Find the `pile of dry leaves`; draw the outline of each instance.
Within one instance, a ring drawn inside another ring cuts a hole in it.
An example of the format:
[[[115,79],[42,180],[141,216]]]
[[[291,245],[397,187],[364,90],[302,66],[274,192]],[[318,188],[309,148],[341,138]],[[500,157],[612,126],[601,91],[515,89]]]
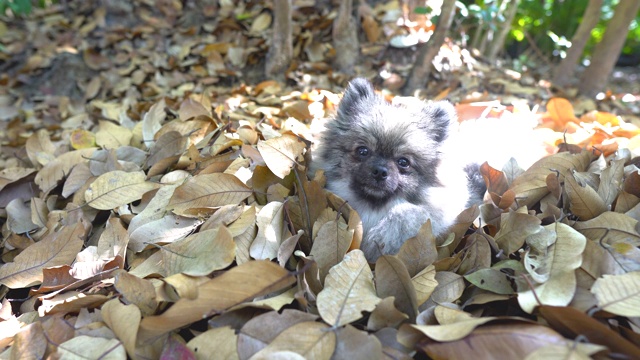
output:
[[[473,71],[452,75],[459,86],[437,90],[462,102],[458,107],[461,119],[485,117],[512,122],[521,117],[534,118],[542,142],[534,154],[553,153],[524,170],[512,159],[499,170],[483,164],[482,171],[489,189],[485,205],[464,210],[448,237],[434,239],[429,222],[393,256],[383,256],[374,264],[368,264],[359,248],[362,230],[358,214],[340,199],[323,191],[323,174],[307,174],[309,151],[318,122],[334,110],[343,76],[328,71],[321,40],[328,34],[331,13],[299,15],[301,61],[289,79],[300,80],[293,88],[271,80],[243,86],[234,82],[266,49],[262,33],[271,21],[254,7],[238,14],[222,6],[215,22],[189,27],[197,13],[182,10],[178,2],[166,1],[151,11],[147,0],[133,5],[142,21],[116,17],[115,0],[109,9],[81,9],[70,20],[55,6],[7,37],[30,33],[29,41],[8,41],[7,51],[17,56],[4,63],[10,70],[1,79],[2,156],[0,160],[0,211],[3,221],[0,326],[2,358],[59,357],[66,358],[274,358],[411,358],[421,351],[432,358],[520,358],[614,356],[640,358],[640,179],[637,155],[640,131],[630,120],[604,111],[582,111],[584,106],[559,98],[535,98],[547,106],[544,114],[525,106],[505,107],[495,103],[473,103],[491,96],[472,94],[479,87],[498,86],[503,102],[547,92],[547,88],[525,84],[499,70],[482,82]],[[493,133],[483,140],[508,153],[527,135]],[[60,96],[58,87],[70,85],[74,90]],[[81,53],[60,55],[64,45]]]

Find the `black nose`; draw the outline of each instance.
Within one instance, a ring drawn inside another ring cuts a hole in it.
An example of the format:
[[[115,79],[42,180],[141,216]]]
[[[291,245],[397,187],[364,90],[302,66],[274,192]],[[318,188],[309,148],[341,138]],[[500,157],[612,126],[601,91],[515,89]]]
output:
[[[385,180],[388,176],[388,169],[384,166],[380,165],[376,165],[372,167],[372,174],[375,180]]]

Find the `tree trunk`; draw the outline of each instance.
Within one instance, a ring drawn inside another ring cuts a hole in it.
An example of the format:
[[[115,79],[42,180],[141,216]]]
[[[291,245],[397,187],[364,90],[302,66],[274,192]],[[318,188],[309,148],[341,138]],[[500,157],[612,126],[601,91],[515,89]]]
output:
[[[274,15],[272,41],[266,58],[265,71],[267,76],[276,78],[282,82],[285,78],[285,72],[290,65],[293,53],[292,40],[292,29],[291,0],[274,0]]]
[[[424,87],[428,80],[432,66],[432,61],[438,53],[443,43],[451,25],[455,12],[455,4],[456,0],[444,0],[442,7],[440,17],[435,32],[427,44],[420,49],[414,67],[413,67],[407,83],[403,89],[404,95],[413,95],[415,91]]]
[[[499,27],[491,44],[488,51],[487,56],[488,59],[493,62],[496,58],[498,54],[503,48],[506,37],[510,30],[518,8],[520,0],[505,0],[504,7],[505,5],[505,20],[503,24]]]
[[[610,21],[600,43],[597,44],[594,50],[590,65],[584,72],[581,77],[579,87],[580,93],[589,96],[595,96],[599,90],[603,89],[606,85],[608,78],[612,71],[619,54],[624,44],[631,22],[636,16],[640,8],[640,1],[636,0],[620,0],[615,10],[614,16]]]
[[[581,22],[571,40],[571,46],[568,51],[565,58],[555,67],[553,74],[553,81],[555,85],[562,86],[568,85],[571,81],[575,72],[575,68],[583,52],[585,46],[590,37],[591,31],[599,21],[603,0],[590,0],[584,14]]]
[[[348,74],[352,74],[359,55],[359,44],[357,34],[357,28],[355,20],[352,14],[352,4],[353,0],[343,0],[340,5],[338,16],[334,21],[332,31],[333,45],[336,55],[334,59],[334,63],[339,71]]]

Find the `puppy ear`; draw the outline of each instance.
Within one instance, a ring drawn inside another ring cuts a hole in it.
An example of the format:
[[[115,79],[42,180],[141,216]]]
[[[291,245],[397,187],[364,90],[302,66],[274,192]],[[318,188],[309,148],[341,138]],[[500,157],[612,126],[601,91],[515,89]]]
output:
[[[425,120],[426,130],[431,133],[436,141],[441,142],[445,140],[449,135],[457,122],[457,115],[454,106],[450,103],[446,101],[440,101],[432,103],[426,104],[425,105],[422,112],[426,118]]]
[[[338,112],[338,117],[341,121],[345,121],[349,122],[357,114],[365,112],[367,108],[366,103],[367,103],[376,97],[373,87],[369,81],[363,78],[358,78],[351,81],[348,86],[339,105]]]

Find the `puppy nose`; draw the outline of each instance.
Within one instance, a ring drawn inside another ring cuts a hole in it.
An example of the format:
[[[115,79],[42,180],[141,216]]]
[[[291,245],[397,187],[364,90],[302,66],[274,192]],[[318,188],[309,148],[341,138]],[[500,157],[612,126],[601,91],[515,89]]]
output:
[[[375,165],[372,169],[372,174],[375,180],[385,180],[388,176],[388,170],[385,166],[379,165]]]

